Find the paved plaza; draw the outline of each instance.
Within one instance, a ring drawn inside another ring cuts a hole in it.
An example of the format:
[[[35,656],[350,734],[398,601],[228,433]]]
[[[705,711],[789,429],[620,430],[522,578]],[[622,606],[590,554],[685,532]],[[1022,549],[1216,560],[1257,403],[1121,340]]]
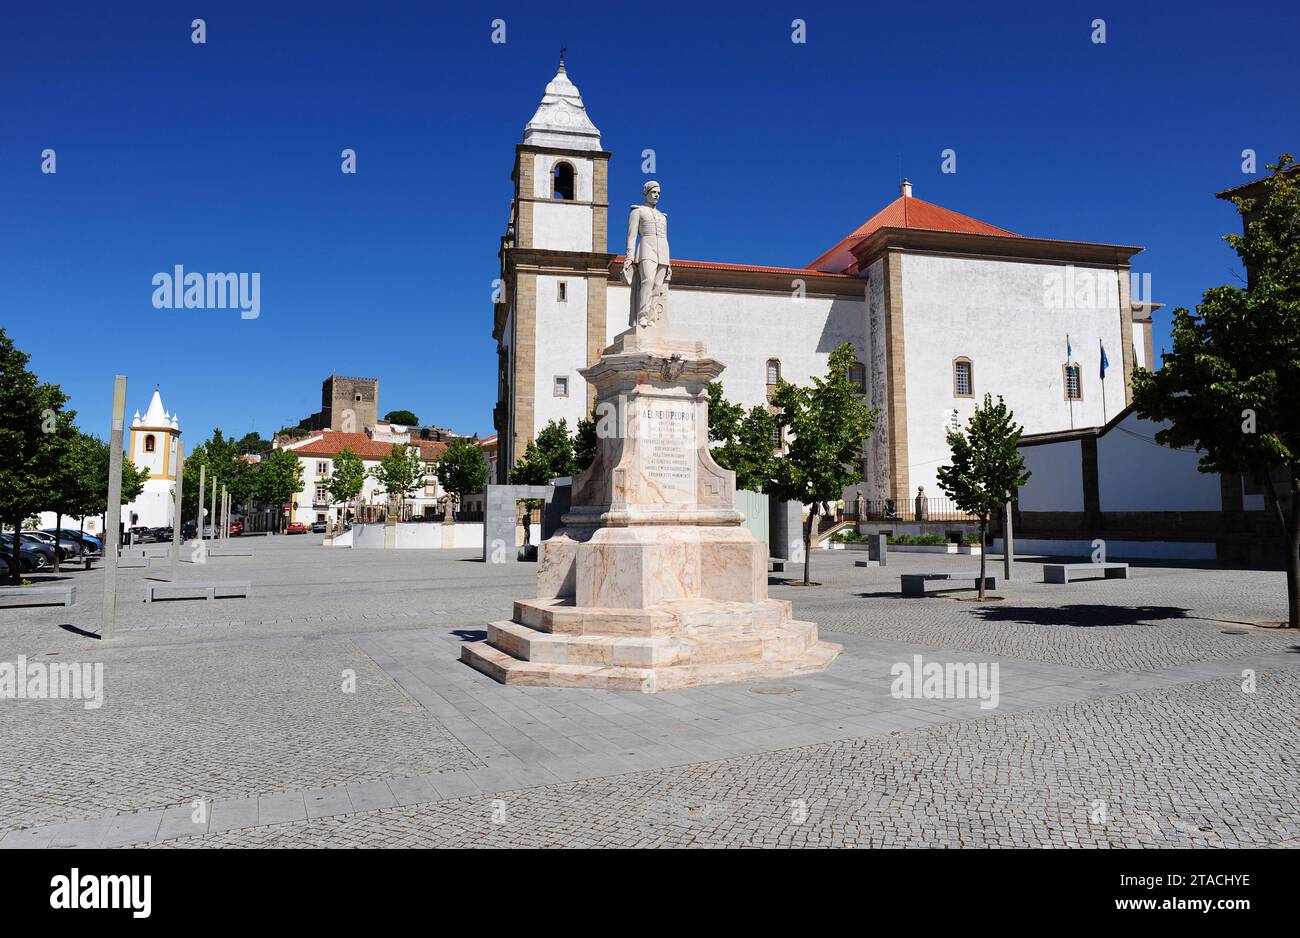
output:
[[[61,577],[80,588],[76,607],[0,607],[0,662],[103,663],[104,705],[90,710],[80,700],[0,699],[0,846],[1300,846],[1300,672],[1300,636],[1251,624],[1285,617],[1284,574],[1277,572],[1141,565],[1125,580],[1043,584],[1040,564],[1022,561],[996,603],[974,604],[967,589],[909,600],[899,596],[899,573],[973,568],[979,558],[895,553],[886,568],[855,568],[858,551],[820,551],[813,557],[814,589],[785,585],[776,574],[770,590],[845,651],[825,673],[771,682],[693,688],[657,694],[503,686],[457,661],[460,645],[483,639],[488,621],[510,618],[512,600],[534,595],[535,565],[484,565],[473,551],[324,550],[316,536],[247,539],[256,556],[213,558],[206,569],[182,563],[181,578],[252,579],[254,598],[143,603],[146,569],[119,571],[119,632],[108,643],[97,640],[103,571],[74,570]],[[998,705],[952,696],[895,698],[891,666],[923,661],[998,666]]]

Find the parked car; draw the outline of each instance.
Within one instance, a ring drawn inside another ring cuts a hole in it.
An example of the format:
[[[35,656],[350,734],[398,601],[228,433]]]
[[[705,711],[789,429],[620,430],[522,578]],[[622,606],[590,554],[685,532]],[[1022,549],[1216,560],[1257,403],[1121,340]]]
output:
[[[10,577],[11,569],[8,562],[8,558],[4,556],[0,556],[0,577]]]
[[[229,524],[229,534],[233,536],[242,535],[244,527],[243,522],[237,519],[233,519]]]
[[[23,541],[43,543],[55,548],[60,561],[79,559],[83,551],[82,547],[78,542],[65,538],[57,538],[53,535],[42,531],[23,531],[22,535]]]
[[[126,543],[134,543],[138,544],[147,543],[156,543],[156,539],[151,528],[140,526],[128,528],[124,541]]]
[[[171,543],[173,539],[173,533],[174,529],[171,527],[159,527],[151,529],[157,543]]]
[[[81,543],[86,552],[97,553],[102,551],[102,539],[75,529],[62,529],[56,532],[54,528],[44,529],[44,533],[53,534],[58,533],[60,537],[69,539]]]
[[[42,570],[52,566],[54,553],[52,547],[35,542],[20,541],[18,547],[20,573],[25,573],[34,570]],[[14,540],[12,534],[6,533],[0,536],[0,551],[7,556],[12,554]]]
[[[307,533],[307,527],[302,523],[298,522],[294,522],[289,524],[286,530],[286,534],[303,534]]]
[[[317,521],[312,524],[311,529],[312,533],[323,534],[327,532],[327,523],[324,521]]]
[[[182,538],[188,540],[196,537],[197,526],[195,522],[189,521],[182,524]]]

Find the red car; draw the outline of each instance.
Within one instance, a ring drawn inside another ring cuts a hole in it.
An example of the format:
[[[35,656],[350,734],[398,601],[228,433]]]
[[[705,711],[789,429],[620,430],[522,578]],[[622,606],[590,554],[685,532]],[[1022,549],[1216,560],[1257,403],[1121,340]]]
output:
[[[304,534],[308,532],[304,523],[294,522],[289,524],[286,530],[286,534]]]
[[[244,526],[242,520],[232,520],[229,525],[229,535],[242,535]]]

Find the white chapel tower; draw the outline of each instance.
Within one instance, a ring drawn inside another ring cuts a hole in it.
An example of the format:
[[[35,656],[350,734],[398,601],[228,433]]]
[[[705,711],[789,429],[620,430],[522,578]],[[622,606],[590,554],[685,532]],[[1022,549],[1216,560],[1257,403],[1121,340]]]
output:
[[[176,478],[177,453],[180,430],[177,415],[167,413],[163,405],[159,389],[155,389],[144,417],[136,410],[131,424],[128,457],[137,467],[147,470],[149,475],[142,492],[135,501],[122,507],[122,522],[128,528],[135,526],[152,527],[170,526],[173,522],[173,488]]]

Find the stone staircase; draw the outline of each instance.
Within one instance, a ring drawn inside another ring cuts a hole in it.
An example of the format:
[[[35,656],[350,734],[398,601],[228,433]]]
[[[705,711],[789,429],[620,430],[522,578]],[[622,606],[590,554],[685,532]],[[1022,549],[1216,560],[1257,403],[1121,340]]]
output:
[[[461,660],[504,684],[654,691],[691,686],[821,671],[840,653],[840,646],[818,640],[816,624],[793,619],[789,601],[772,599],[749,603],[686,599],[668,602],[645,609],[579,608],[568,599],[543,598],[515,601],[513,620],[489,623],[487,640],[462,647]]]

